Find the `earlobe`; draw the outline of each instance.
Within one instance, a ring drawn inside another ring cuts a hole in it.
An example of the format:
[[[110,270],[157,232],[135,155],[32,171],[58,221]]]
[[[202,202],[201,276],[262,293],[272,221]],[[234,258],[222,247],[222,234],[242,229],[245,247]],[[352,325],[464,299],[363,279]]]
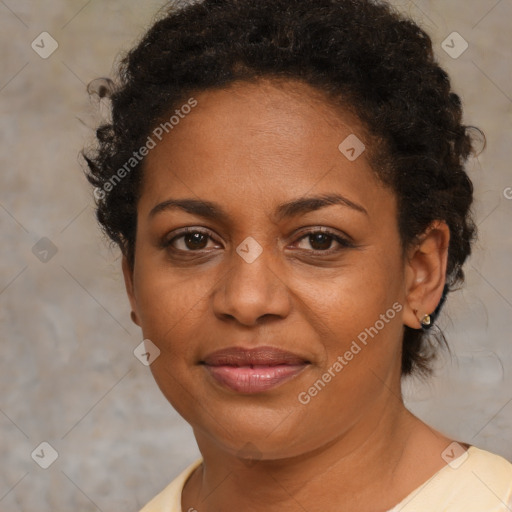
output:
[[[137,304],[134,291],[134,285],[133,272],[131,268],[125,255],[122,255],[122,268],[124,279],[126,291],[129,299],[132,310],[130,315],[132,320],[136,325],[140,326],[140,324],[137,313]]]
[[[413,246],[409,249],[406,264],[406,305],[404,312],[404,324],[414,329],[428,328],[432,326],[432,320],[431,316],[438,306],[445,294],[446,270],[447,266],[450,235],[449,226],[443,221],[434,221]]]

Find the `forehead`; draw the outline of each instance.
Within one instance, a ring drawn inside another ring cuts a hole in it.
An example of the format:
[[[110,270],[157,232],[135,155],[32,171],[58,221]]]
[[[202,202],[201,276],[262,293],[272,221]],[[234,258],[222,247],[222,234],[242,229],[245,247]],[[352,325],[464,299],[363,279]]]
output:
[[[165,200],[168,195],[221,197],[246,201],[257,206],[286,191],[288,196],[302,196],[311,191],[323,193],[342,189],[360,200],[371,201],[382,188],[369,164],[365,145],[367,141],[362,125],[354,115],[337,108],[319,91],[303,83],[282,80],[251,83],[238,83],[224,89],[210,90],[192,95],[198,104],[171,129],[148,155],[145,162],[142,198],[150,196],[153,201]],[[142,201],[142,208],[151,208]]]

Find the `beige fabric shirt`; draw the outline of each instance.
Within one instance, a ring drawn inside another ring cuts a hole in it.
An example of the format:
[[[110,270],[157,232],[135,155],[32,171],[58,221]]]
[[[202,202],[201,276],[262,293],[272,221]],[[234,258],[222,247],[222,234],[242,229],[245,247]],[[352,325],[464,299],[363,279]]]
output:
[[[388,512],[512,512],[512,464],[499,455],[478,448],[471,445],[468,450],[436,473]],[[201,463],[203,459],[198,459],[188,467],[174,480],[145,506],[140,512],[197,512],[193,509],[182,511],[181,504],[181,495],[185,483],[192,473]],[[461,464],[455,470],[457,463]]]

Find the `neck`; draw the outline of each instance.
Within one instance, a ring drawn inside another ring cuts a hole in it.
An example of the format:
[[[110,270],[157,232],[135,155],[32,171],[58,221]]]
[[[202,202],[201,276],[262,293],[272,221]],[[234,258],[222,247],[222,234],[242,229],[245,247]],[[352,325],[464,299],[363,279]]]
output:
[[[425,425],[410,413],[396,396],[390,393],[387,400],[372,409],[342,434],[312,451],[290,458],[274,460],[244,461],[223,449],[209,438],[196,431],[196,438],[204,461],[188,481],[182,496],[183,510],[195,509],[202,512],[225,510],[277,511],[284,512],[300,509],[299,503],[305,510],[317,510],[320,503],[323,510],[336,510],[342,502],[345,509],[376,510],[374,497],[378,496],[379,505],[390,505],[385,510],[393,507],[403,498],[407,484],[416,485],[400,468],[407,468],[410,474],[410,460],[403,462],[404,454],[412,454],[409,444],[412,438],[417,440],[418,436],[412,434]]]

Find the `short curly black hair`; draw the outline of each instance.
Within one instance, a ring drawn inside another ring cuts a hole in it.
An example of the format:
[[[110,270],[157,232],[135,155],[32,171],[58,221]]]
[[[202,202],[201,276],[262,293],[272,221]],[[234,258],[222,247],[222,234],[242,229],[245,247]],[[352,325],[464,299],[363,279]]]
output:
[[[476,153],[473,132],[485,137],[479,128],[463,125],[461,99],[452,89],[449,77],[436,61],[430,37],[412,20],[401,14],[386,2],[375,0],[198,0],[171,2],[135,48],[126,54],[120,64],[112,96],[112,120],[97,128],[97,145],[82,152],[87,164],[86,177],[95,188],[97,219],[110,239],[120,247],[132,268],[135,258],[137,206],[143,175],[143,158],[126,173],[126,164],[145,143],[151,131],[196,92],[226,87],[236,82],[254,82],[260,79],[290,79],[306,83],[324,93],[327,100],[356,114],[373,142],[369,160],[377,176],[395,191],[399,209],[398,224],[403,247],[408,247],[434,220],[443,220],[449,225],[451,236],[448,255],[446,293],[464,280],[462,265],[470,253],[476,229],[471,217],[473,186],[464,168],[469,155]],[[426,377],[432,373],[431,363],[436,355],[435,345],[425,332],[404,326],[401,375],[418,374]],[[447,342],[439,331],[435,341]]]

